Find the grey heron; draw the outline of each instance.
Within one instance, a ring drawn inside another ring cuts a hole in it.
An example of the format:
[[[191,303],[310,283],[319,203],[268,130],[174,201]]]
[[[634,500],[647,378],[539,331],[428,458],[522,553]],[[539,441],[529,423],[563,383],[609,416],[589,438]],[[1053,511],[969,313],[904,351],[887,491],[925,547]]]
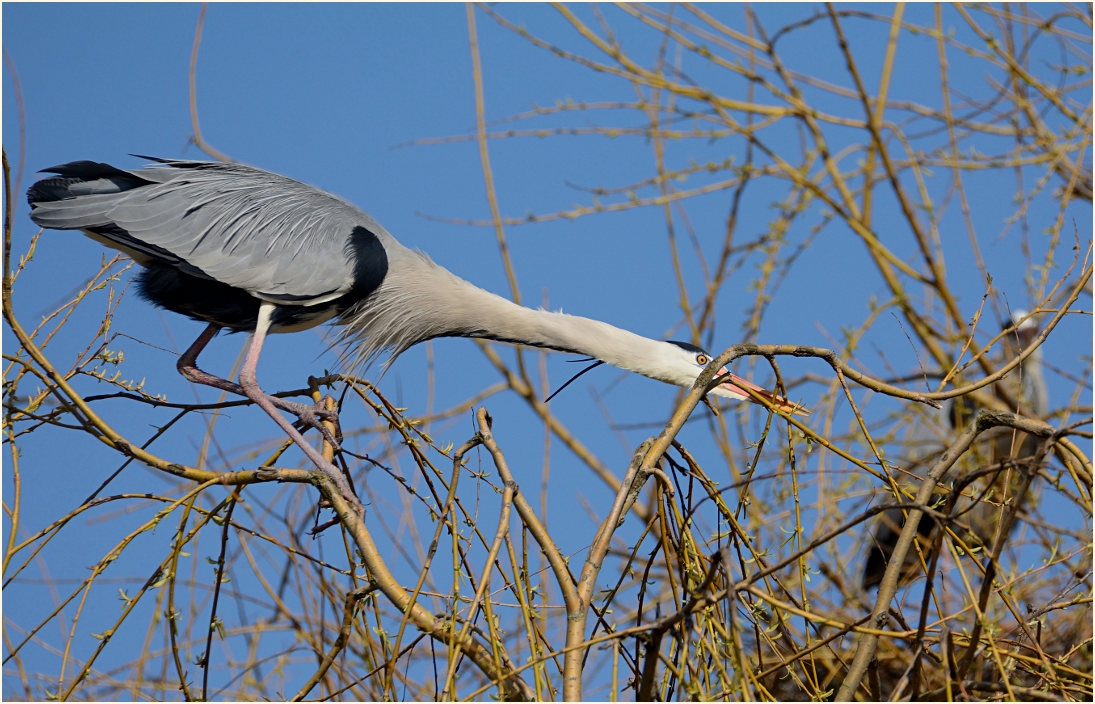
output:
[[[1008,428],[996,428],[983,435],[956,467],[958,474],[953,481],[957,486],[966,484],[963,497],[954,506],[955,525],[969,528],[956,531],[967,544],[991,546],[1002,514],[1001,504],[1013,494],[1023,467],[1028,467],[1036,455],[1040,442],[1037,437]],[[919,423],[911,432],[912,451],[910,472],[914,478],[922,479],[931,463],[956,432],[969,422],[972,410],[960,399],[950,399],[939,412],[938,427],[931,428],[927,422]],[[1016,369],[992,387],[998,397],[1015,399],[1019,405],[1010,409],[1024,416],[1043,417],[1049,410],[1048,390],[1042,368],[1042,353],[1039,347]],[[879,585],[904,524],[905,512],[897,507],[880,514],[868,552],[861,582],[864,589]],[[1004,327],[1002,353],[1004,360],[1011,360],[1032,343],[1039,331],[1035,318],[1024,311],[1015,311]],[[925,515],[918,525],[917,541],[925,558],[930,558],[937,527],[936,521]],[[920,559],[915,548],[907,552],[902,568],[902,581],[908,581],[920,571]],[[984,478],[972,482],[975,474],[985,474]]]
[[[28,192],[32,221],[45,228],[80,231],[103,244],[127,254],[143,267],[137,281],[139,293],[151,303],[208,324],[200,336],[180,358],[177,367],[189,380],[246,396],[274,417],[318,467],[327,464],[275,408],[283,409],[318,427],[312,407],[263,394],[255,378],[258,359],[266,333],[295,332],[332,320],[341,326],[339,337],[352,368],[362,367],[388,351],[391,359],[416,343],[444,336],[471,337],[581,354],[671,384],[690,387],[713,357],[692,344],[649,339],[593,319],[524,307],[475,286],[444,269],[422,253],[403,246],[368,214],[338,197],[289,178],[242,164],[143,157],[159,165],[127,171],[104,163],[77,161],[43,170],[54,175],[32,185]],[[221,329],[254,332],[237,384],[202,371],[197,365],[198,354]],[[805,412],[800,407],[722,369],[723,380],[711,393],[727,398],[755,400],[745,388],[787,413]]]

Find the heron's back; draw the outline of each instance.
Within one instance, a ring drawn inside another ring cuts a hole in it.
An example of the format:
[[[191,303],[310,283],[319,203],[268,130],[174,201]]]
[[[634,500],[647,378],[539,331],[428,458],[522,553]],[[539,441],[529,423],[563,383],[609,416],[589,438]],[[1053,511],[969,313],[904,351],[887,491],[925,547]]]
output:
[[[46,170],[57,175],[37,182],[28,191],[32,219],[45,228],[82,230],[91,237],[136,259],[145,269],[138,282],[142,295],[157,304],[184,315],[234,329],[252,329],[260,301],[275,302],[274,330],[307,328],[341,313],[376,291],[389,269],[386,248],[402,248],[377,222],[351,204],[306,184],[242,164],[159,160],[164,166],[128,171],[97,162],[77,161]]]

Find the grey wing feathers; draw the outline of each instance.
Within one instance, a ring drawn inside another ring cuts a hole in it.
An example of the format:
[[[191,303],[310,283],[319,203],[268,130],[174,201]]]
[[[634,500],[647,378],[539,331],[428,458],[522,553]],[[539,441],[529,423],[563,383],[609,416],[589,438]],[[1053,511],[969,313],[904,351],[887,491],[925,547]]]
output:
[[[371,217],[348,203],[300,182],[245,165],[213,162],[159,160],[164,166],[128,171],[92,162],[75,162],[50,170],[61,175],[43,181],[31,188],[32,220],[46,228],[88,230],[107,243],[135,256],[165,261],[190,273],[219,281],[275,303],[315,304],[334,299],[348,292],[354,283],[354,268],[345,251],[354,227],[365,227],[387,245],[395,241]]]

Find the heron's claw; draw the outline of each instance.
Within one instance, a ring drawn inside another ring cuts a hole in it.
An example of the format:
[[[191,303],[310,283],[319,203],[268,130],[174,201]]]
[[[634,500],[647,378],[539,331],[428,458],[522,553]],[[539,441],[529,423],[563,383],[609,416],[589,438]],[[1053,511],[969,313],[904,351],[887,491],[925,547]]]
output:
[[[336,451],[341,450],[342,435],[336,412],[309,407],[305,407],[296,413],[299,425],[304,428],[311,427],[317,429],[323,436],[326,442]],[[328,421],[334,425],[334,432],[327,426]]]

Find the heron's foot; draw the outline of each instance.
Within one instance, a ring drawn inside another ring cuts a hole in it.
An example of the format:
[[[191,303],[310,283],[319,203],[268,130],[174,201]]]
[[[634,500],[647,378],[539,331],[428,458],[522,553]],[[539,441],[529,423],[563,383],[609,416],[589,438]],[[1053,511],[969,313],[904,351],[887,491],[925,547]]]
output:
[[[291,401],[272,396],[268,396],[272,403],[277,407],[296,416],[302,429],[314,428],[320,432],[333,449],[337,451],[341,449],[340,443],[342,436],[337,412],[322,408],[317,405]],[[332,423],[335,429],[333,433],[326,423]]]

